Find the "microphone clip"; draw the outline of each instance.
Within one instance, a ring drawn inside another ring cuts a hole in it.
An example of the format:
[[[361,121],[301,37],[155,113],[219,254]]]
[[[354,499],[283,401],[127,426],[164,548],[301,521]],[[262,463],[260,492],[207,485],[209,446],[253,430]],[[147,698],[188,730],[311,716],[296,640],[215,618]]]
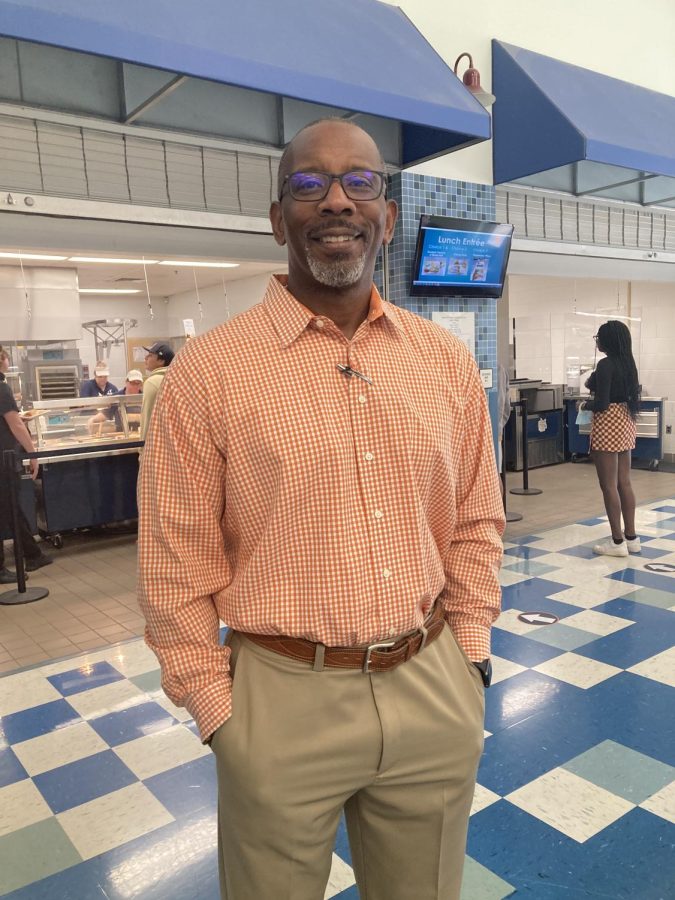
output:
[[[362,373],[355,370],[348,365],[338,363],[337,368],[341,373],[351,377],[351,376],[355,376],[361,379],[371,385],[373,384],[372,379]]]

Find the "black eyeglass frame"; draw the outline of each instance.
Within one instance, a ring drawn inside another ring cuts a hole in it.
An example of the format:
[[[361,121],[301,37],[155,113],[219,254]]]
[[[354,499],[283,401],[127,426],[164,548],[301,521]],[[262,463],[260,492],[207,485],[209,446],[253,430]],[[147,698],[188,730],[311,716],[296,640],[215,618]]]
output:
[[[386,195],[387,181],[387,173],[383,171],[364,169],[352,169],[340,174],[318,171],[307,171],[301,170],[290,173],[284,177],[279,194],[279,202],[283,198],[285,189],[293,176],[301,174],[310,175],[317,175],[324,176],[330,179],[327,184],[325,193],[320,197],[310,199],[295,197],[289,187],[289,195],[297,202],[320,202],[325,199],[329,192],[334,181],[339,181],[342,189],[346,196],[351,200],[355,202],[371,202],[378,199],[384,194]],[[364,173],[366,172],[380,176],[381,180],[381,186],[379,191],[374,197],[364,198],[356,198],[351,196],[347,190],[343,180],[346,176],[358,173]]]

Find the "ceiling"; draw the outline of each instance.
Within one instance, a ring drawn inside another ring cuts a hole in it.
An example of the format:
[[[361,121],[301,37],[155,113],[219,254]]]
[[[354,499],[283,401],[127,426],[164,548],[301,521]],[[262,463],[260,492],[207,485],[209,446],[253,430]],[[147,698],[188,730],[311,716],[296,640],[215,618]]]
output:
[[[286,270],[286,248],[279,247],[271,235],[96,220],[13,214],[0,215],[0,251],[70,256],[166,260],[186,260],[239,263],[236,268],[173,267],[154,264],[146,266],[150,296],[165,297],[187,291],[195,291],[195,277],[199,289],[257,275]],[[142,294],[116,295],[120,301],[146,295],[143,264],[74,263],[67,260],[61,261],[24,260],[24,266],[77,268],[80,288],[126,288],[139,290]],[[19,260],[0,259],[0,265],[19,266]]]

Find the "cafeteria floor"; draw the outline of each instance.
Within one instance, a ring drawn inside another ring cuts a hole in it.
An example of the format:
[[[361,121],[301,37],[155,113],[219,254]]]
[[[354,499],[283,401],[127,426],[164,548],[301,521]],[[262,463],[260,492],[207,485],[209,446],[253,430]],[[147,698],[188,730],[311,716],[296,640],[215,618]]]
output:
[[[590,547],[608,532],[591,466],[569,466],[566,487],[560,488],[561,467],[531,473],[530,484],[545,488],[540,497],[509,497],[509,508],[525,510],[523,522],[508,526],[505,542],[503,611],[493,633],[495,680],[486,697],[486,741],[471,818],[462,900],[498,900],[511,896],[541,900],[673,900],[675,886],[675,477],[660,473],[633,473],[639,500],[638,526],[643,553],[625,558],[594,557]],[[215,771],[211,752],[200,744],[191,720],[162,696],[156,662],[136,633],[141,624],[133,600],[134,537],[109,537],[88,551],[84,535],[67,543],[56,564],[34,574],[30,582],[51,587],[50,598],[25,607],[0,607],[0,636],[9,672],[0,679],[0,896],[20,900],[184,900],[217,898]],[[65,610],[71,591],[88,609],[66,613],[76,620],[87,614],[91,647],[79,647],[74,622],[58,621],[72,647],[44,649],[31,625],[15,615],[33,610],[47,621],[44,603]],[[325,896],[351,900],[358,898],[343,824],[336,837],[331,876]],[[21,663],[16,643],[5,644],[8,623],[33,638],[44,658]],[[560,620],[551,626],[520,621],[520,612],[551,612]],[[554,500],[557,489],[564,490],[565,506]],[[559,518],[550,528],[551,505]],[[98,614],[111,622],[99,626]]]

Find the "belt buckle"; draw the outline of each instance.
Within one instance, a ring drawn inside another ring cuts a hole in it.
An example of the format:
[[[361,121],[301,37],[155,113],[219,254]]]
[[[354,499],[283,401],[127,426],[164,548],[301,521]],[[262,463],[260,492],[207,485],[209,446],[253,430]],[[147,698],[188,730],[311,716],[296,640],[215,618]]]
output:
[[[422,637],[421,643],[417,651],[418,654],[423,650],[427,642],[428,636],[428,628],[422,623],[417,630],[421,633]]]
[[[387,642],[379,642],[369,645],[366,649],[365,659],[362,670],[365,675],[369,673],[370,660],[372,652],[380,649],[393,647],[398,642],[394,641]]]

